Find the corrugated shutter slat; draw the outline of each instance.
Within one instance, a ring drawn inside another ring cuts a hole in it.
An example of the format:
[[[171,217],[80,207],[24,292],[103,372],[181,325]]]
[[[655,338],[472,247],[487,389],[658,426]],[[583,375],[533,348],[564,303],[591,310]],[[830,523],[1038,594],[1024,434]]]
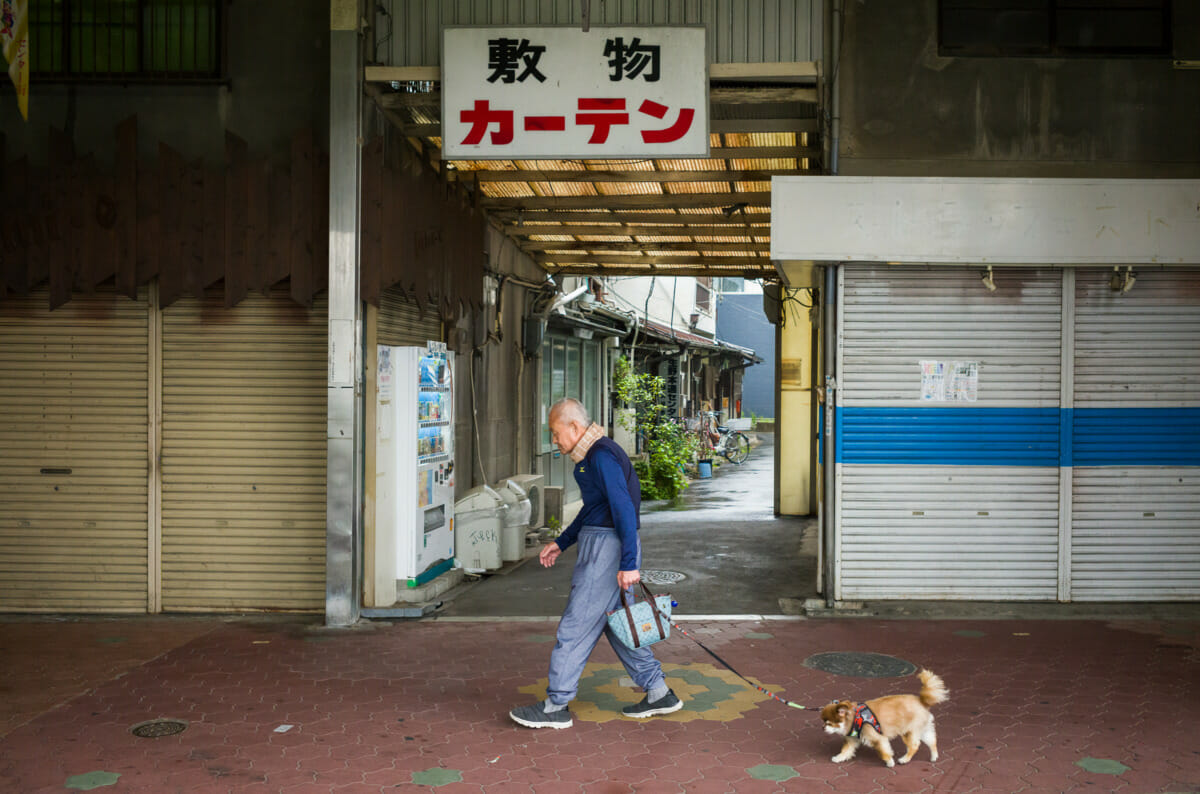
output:
[[[1175,416],[1200,407],[1200,270],[1174,269],[1138,272],[1135,285],[1128,293],[1115,293],[1109,288],[1110,269],[1090,269],[1077,272],[1075,346],[1075,466],[1073,470],[1071,589],[1073,601],[1186,600],[1200,599],[1200,470],[1194,465],[1144,465],[1164,456],[1194,457],[1197,444],[1194,419],[1190,431]],[[1104,461],[1111,465],[1080,465]]]
[[[147,507],[148,301],[144,289],[136,302],[108,291],[78,296],[53,312],[47,311],[48,297],[43,290],[24,298],[8,298],[0,306],[0,404],[5,405],[0,427],[0,578],[0,611],[143,612],[147,607]],[[42,473],[42,469],[71,469],[69,474]]]
[[[978,599],[1055,599],[1057,592],[1059,498],[1057,409],[1060,403],[1061,275],[1055,271],[1008,269],[996,272],[997,292],[984,290],[978,268],[927,268],[850,265],[842,267],[843,290],[839,371],[838,576],[839,598]],[[921,360],[979,362],[977,402],[921,402]],[[971,465],[993,460],[1009,465]]]
[[[218,301],[180,300],[164,311],[163,330],[162,464],[162,586],[164,611],[260,609],[321,610],[325,601],[326,445],[326,308],[321,300],[310,311],[291,302],[283,291],[277,291],[269,298],[254,296],[228,310]]]

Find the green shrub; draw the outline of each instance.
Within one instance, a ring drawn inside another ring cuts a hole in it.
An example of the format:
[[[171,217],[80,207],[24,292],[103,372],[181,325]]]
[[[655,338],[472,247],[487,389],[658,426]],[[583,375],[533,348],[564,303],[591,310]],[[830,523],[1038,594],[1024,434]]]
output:
[[[623,357],[618,360],[615,372],[614,387],[618,399],[634,410],[631,421],[626,415],[621,420],[625,427],[642,439],[647,457],[633,462],[639,478],[644,499],[672,499],[688,486],[685,468],[692,461],[694,441],[668,414],[665,398],[665,382],[663,378],[646,373],[634,373],[627,359]]]

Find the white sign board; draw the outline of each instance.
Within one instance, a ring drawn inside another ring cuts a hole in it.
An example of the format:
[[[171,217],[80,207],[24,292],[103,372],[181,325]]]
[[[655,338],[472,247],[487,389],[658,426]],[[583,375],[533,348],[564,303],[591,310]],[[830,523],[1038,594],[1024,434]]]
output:
[[[773,177],[771,255],[774,260],[928,263],[1065,264],[1194,264],[1200,262],[1200,180],[1172,179],[1069,179],[865,177]]]
[[[448,27],[443,30],[441,120],[444,159],[673,158],[709,156],[706,33],[704,27],[593,27],[586,34],[578,28],[552,27],[506,28],[488,27]]]

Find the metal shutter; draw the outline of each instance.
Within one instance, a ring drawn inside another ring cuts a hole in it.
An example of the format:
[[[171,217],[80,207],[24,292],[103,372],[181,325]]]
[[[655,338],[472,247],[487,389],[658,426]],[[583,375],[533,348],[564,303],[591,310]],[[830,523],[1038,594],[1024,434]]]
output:
[[[441,318],[434,309],[427,309],[423,316],[419,311],[416,303],[405,299],[400,291],[393,288],[382,293],[377,318],[377,344],[401,346],[408,345],[423,345],[428,341],[443,341]]]
[[[148,605],[148,302],[144,290],[135,302],[107,291],[76,297],[51,313],[46,292],[0,302],[0,400],[4,407],[0,430],[0,609],[8,611],[145,612]]]
[[[995,271],[996,292],[983,289],[980,268],[930,268],[847,265],[841,270],[837,409],[836,598],[1055,599],[1058,585],[1059,425],[1061,350],[1061,273],[1009,267]],[[977,402],[921,402],[921,360],[979,362]]]
[[[182,299],[163,311],[162,438],[162,604],[164,611],[267,609],[322,610],[325,604],[327,308],[323,298],[310,310],[293,303],[284,291],[278,289],[268,298],[255,295],[229,310],[218,300]]]
[[[1075,339],[1071,591],[1073,601],[1200,599],[1200,424],[1200,270],[1166,270],[1139,272],[1131,291],[1117,294],[1109,288],[1110,269],[1090,269],[1077,271]]]

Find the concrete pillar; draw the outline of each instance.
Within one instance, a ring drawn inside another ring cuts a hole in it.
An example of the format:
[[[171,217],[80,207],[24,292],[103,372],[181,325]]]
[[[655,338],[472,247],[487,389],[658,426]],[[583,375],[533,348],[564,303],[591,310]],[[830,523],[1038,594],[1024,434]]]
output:
[[[362,478],[361,459],[363,431],[360,394],[362,365],[361,302],[359,298],[358,247],[359,208],[361,63],[358,25],[361,8],[358,0],[334,0],[331,5],[330,52],[330,180],[328,311],[326,618],[327,626],[344,626],[357,622],[360,608],[357,545],[361,538]]]
[[[776,465],[778,483],[778,499],[777,512],[782,515],[811,515],[815,507],[812,490],[813,451],[812,372],[813,330],[808,307],[812,302],[811,290],[784,290],[787,296],[781,309],[781,321],[777,328],[776,354],[777,358]]]

